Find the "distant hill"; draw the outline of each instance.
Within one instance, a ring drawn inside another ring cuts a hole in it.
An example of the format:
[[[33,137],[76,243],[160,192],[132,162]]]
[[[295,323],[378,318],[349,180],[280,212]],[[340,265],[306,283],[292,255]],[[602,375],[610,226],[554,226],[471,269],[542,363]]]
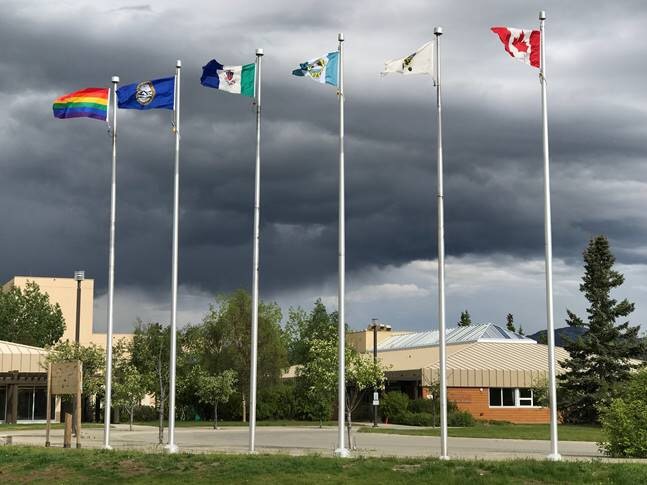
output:
[[[555,329],[555,345],[562,347],[565,343],[563,336],[573,340],[587,332],[585,328],[568,327],[563,328]],[[528,338],[532,339],[540,343],[546,343],[547,330],[542,330],[531,335],[528,335]]]

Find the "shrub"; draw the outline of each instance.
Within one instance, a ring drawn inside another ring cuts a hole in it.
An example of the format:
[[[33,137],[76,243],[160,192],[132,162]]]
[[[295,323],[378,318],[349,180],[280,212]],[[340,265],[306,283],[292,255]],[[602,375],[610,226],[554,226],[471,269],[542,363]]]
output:
[[[260,420],[268,420],[295,419],[297,412],[297,406],[294,385],[290,383],[283,383],[265,388],[259,390],[257,402],[257,418]]]
[[[416,413],[405,411],[392,417],[392,422],[395,424],[400,424],[414,426],[434,426],[434,417],[432,414],[423,412],[421,413]],[[439,418],[435,417],[436,421]]]
[[[407,395],[397,391],[392,391],[385,394],[382,398],[379,409],[380,414],[384,417],[393,422],[394,417],[407,412],[410,403],[410,399]]]
[[[134,412],[133,417],[134,421],[142,422],[151,421],[155,421],[159,419],[159,415],[157,409],[153,406],[139,405],[134,408]]]
[[[605,439],[598,445],[606,454],[618,457],[626,457],[647,458],[647,395],[645,391],[647,387],[647,368],[632,376],[628,385],[618,398],[612,400],[610,405],[601,409],[601,417],[602,429]]]
[[[448,412],[448,426],[453,427],[470,427],[475,425],[476,421],[472,414],[467,411],[453,410],[452,412]]]

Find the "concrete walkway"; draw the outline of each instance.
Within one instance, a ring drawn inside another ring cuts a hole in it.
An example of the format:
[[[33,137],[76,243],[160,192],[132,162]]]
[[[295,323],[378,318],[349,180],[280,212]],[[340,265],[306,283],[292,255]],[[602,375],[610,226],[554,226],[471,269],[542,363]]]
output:
[[[262,453],[286,453],[295,455],[310,454],[332,455],[337,439],[336,427],[267,427],[257,427],[256,442],[256,451]],[[544,459],[549,451],[549,442],[540,440],[522,440],[467,438],[450,438],[448,443],[450,456],[460,458],[493,459],[527,458]],[[357,449],[352,454],[366,456],[434,457],[439,453],[439,437],[432,437],[368,433],[355,433],[353,437]],[[217,430],[207,427],[177,427],[176,432],[176,441],[182,452],[224,452],[243,453],[248,451],[248,427],[228,427]],[[114,425],[111,432],[111,445],[116,449],[138,449],[146,451],[153,451],[162,449],[157,443],[158,429],[150,426],[135,426],[133,431],[128,431],[128,425]],[[593,459],[602,457],[595,443],[561,441],[559,448],[565,459]],[[43,446],[45,439],[45,430],[6,431],[4,435],[11,435],[13,444]],[[87,448],[101,448],[103,440],[103,430],[86,428],[82,432],[82,447]],[[53,448],[62,446],[63,430],[52,430],[51,441]]]

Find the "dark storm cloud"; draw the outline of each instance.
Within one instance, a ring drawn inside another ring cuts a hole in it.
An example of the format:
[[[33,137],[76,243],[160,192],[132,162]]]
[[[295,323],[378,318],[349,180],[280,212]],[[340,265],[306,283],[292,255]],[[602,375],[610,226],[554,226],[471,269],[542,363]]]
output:
[[[536,25],[537,2],[480,2],[476,12],[472,2],[414,2],[385,6],[370,2],[281,2],[270,5],[242,2],[235,11],[224,10],[221,3],[205,2],[182,6],[117,5],[111,14],[90,3],[80,11],[65,10],[69,30],[59,28],[55,11],[33,15],[18,3],[10,3],[0,21],[0,98],[4,105],[1,137],[3,148],[0,188],[2,278],[24,273],[65,275],[80,267],[96,278],[98,290],[105,288],[110,141],[105,124],[89,120],[53,121],[49,107],[56,96],[88,85],[106,85],[112,74],[120,74],[123,83],[173,74],[175,57],[183,59],[180,280],[213,293],[250,285],[254,134],[252,100],[199,87],[200,66],[214,56],[229,64],[250,62],[256,45],[265,45],[264,72],[262,202],[262,285],[274,294],[326,279],[336,272],[337,208],[337,115],[335,89],[289,76],[290,70],[304,60],[334,49],[337,29],[347,31],[347,264],[350,271],[372,266],[398,265],[435,256],[435,128],[434,91],[429,78],[378,77],[383,59],[402,56],[429,39],[432,22],[443,23],[446,223],[447,252],[453,256],[503,254],[539,258],[543,253],[543,204],[538,72],[509,58],[488,28],[495,23],[527,28]],[[608,6],[601,2],[569,2],[549,12],[549,85],[555,255],[576,260],[591,233],[607,232],[628,262],[646,262],[635,247],[644,247],[646,215],[634,211],[641,189],[629,182],[646,179],[644,139],[646,100],[642,89],[644,69],[636,64],[647,53],[640,26],[647,12],[642,3]],[[136,113],[119,111],[117,261],[117,284],[158,290],[169,286],[173,144],[169,112]],[[598,14],[605,16],[605,32],[591,29]]]

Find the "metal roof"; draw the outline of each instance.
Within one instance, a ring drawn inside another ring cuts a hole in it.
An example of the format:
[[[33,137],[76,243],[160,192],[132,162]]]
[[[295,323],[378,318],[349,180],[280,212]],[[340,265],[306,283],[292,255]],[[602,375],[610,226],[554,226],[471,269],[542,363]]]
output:
[[[446,330],[446,343],[451,344],[477,342],[500,342],[532,344],[537,344],[534,340],[516,333],[512,332],[492,323],[485,324],[451,328]],[[391,337],[378,344],[378,351],[397,350],[424,347],[437,346],[439,343],[439,331],[435,331],[419,332],[406,334]]]
[[[0,340],[0,372],[8,372],[16,370],[23,372],[45,372],[43,365],[48,351],[42,348],[9,342]]]

